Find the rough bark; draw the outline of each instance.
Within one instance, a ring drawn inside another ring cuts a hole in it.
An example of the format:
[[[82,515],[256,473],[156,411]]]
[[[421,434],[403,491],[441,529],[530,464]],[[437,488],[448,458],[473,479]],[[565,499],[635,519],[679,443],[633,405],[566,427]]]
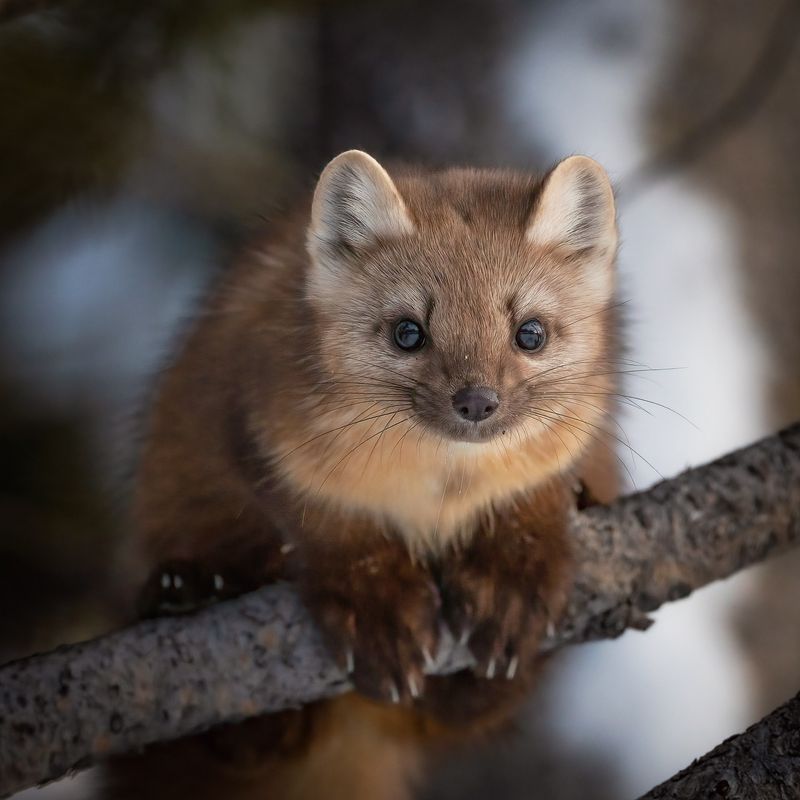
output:
[[[673,777],[642,796],[639,800],[694,800],[699,797],[708,800],[785,800],[800,797],[800,694],[795,697],[740,735],[731,737]]]
[[[557,641],[609,638],[620,634],[628,627],[647,627],[646,614],[666,602],[686,597],[691,591],[800,543],[800,422],[771,437],[623,499],[606,508],[596,507],[576,516],[573,528],[580,573],[565,617]]]
[[[274,586],[187,617],[149,621],[108,636],[0,667],[0,796],[58,776],[105,756],[199,731],[212,725],[307,702],[347,690],[347,678],[330,663],[310,619],[289,586]],[[580,573],[566,616],[545,646],[618,635],[628,627],[647,627],[646,613],[697,588],[793,546],[800,541],[800,424],[754,445],[620,501],[607,508],[596,507],[575,515],[574,532]],[[433,671],[444,672],[469,665],[469,653],[446,638]]]

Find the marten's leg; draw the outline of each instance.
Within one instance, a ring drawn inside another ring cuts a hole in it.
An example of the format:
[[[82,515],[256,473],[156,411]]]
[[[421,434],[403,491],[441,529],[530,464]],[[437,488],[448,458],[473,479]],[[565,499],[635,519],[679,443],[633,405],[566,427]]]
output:
[[[488,730],[507,720],[527,696],[541,667],[540,643],[549,626],[557,622],[564,606],[572,579],[572,564],[567,533],[568,506],[575,501],[567,484],[555,483],[537,490],[499,510],[485,528],[478,531],[469,543],[443,556],[440,581],[446,619],[455,636],[466,641],[477,662],[475,669],[446,677],[428,678],[425,695],[419,700],[418,708],[455,733]]]
[[[336,522],[327,514],[319,521],[307,515],[305,536],[297,545],[302,567],[297,579],[302,595],[340,665],[348,671],[357,690],[371,698],[395,704],[410,701],[424,693],[424,665],[436,647],[440,621],[441,600],[434,576],[425,563],[412,557],[405,542],[386,535],[368,519],[350,518]]]

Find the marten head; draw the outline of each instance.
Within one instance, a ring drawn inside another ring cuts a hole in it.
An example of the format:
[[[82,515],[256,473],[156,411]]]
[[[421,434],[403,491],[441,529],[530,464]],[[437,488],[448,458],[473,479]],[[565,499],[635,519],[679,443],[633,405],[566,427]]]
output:
[[[436,173],[398,172],[393,178],[373,158],[358,150],[337,156],[323,171],[314,196],[308,239],[311,262],[306,291],[317,320],[318,339],[326,372],[341,387],[343,396],[375,404],[370,414],[393,411],[425,436],[453,442],[515,444],[539,437],[586,444],[607,403],[608,385],[609,310],[612,302],[617,234],[613,194],[605,171],[595,162],[581,155],[565,159],[542,178],[502,171],[454,169]]]

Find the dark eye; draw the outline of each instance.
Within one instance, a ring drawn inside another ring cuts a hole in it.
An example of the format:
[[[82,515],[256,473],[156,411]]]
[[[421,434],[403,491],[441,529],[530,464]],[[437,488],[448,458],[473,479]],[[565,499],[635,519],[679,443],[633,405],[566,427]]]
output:
[[[546,340],[546,333],[544,328],[540,321],[536,319],[532,319],[523,323],[516,332],[516,342],[519,347],[527,351],[536,351],[542,348]]]
[[[399,348],[406,351],[414,351],[419,349],[425,344],[425,336],[421,326],[412,320],[404,319],[396,324],[393,335],[394,341]]]

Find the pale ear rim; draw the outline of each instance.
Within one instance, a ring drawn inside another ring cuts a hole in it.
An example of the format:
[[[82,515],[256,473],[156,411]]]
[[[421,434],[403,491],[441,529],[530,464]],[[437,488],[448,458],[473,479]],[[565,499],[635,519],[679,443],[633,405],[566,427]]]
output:
[[[309,241],[331,246],[336,243],[354,246],[380,236],[395,236],[413,232],[415,228],[407,206],[390,175],[376,159],[364,151],[352,149],[343,152],[331,159],[321,173],[314,192],[309,229]],[[347,230],[348,222],[352,230]]]
[[[616,251],[617,238],[616,207],[612,185],[607,172],[596,160],[584,155],[573,155],[562,160],[549,171],[543,180],[538,197],[532,208],[527,225],[526,239],[535,245],[565,248],[575,253],[582,251]]]
[[[351,166],[353,162],[360,162],[383,172],[383,169],[377,160],[365,151],[355,148],[351,148],[336,155],[328,161],[320,174],[316,184],[312,203],[311,218],[312,227],[318,221],[318,217],[321,212],[317,199],[321,189],[330,181],[332,175],[338,171]]]

